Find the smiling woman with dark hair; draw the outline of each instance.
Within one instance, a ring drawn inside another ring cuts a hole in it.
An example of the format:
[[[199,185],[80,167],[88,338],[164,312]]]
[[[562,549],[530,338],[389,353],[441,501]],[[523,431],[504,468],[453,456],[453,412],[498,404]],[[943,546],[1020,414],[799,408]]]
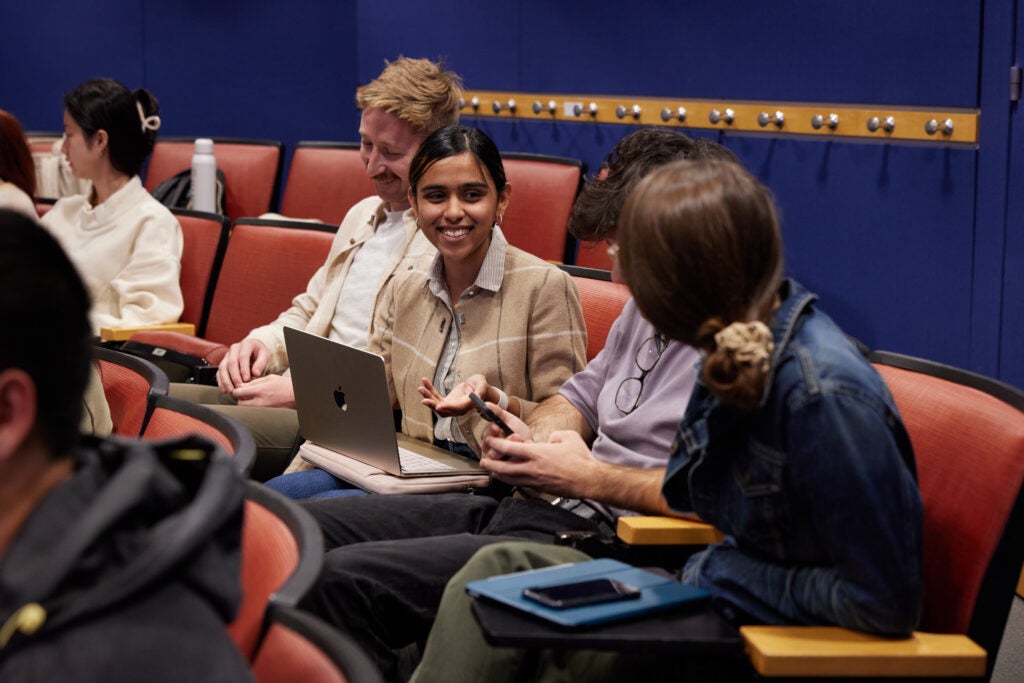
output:
[[[466,456],[478,456],[488,423],[471,408],[470,392],[523,416],[540,401],[556,393],[564,381],[584,366],[586,338],[578,294],[571,277],[556,267],[508,244],[499,226],[512,195],[496,145],[481,130],[455,125],[439,129],[425,139],[410,163],[408,197],[421,232],[436,249],[386,286],[370,331],[369,350],[384,356],[392,401],[401,411],[401,432]],[[287,473],[266,483],[293,498],[317,496],[327,497],[360,493],[322,470]]]
[[[184,307],[179,281],[183,236],[176,217],[145,190],[137,174],[153,149],[160,124],[158,100],[143,88],[132,92],[112,79],[92,79],[81,84],[65,96],[64,128],[65,137],[62,149],[76,178],[92,181],[91,194],[62,198],[41,220],[63,246],[84,278],[94,303],[90,317],[95,334],[102,327],[142,325],[177,321]]]

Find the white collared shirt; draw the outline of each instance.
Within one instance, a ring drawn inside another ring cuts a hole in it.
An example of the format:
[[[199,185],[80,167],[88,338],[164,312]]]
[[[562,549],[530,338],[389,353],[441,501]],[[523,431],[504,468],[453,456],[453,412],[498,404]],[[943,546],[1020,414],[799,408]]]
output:
[[[378,225],[372,237],[360,246],[353,259],[338,299],[338,304],[327,338],[361,349],[366,349],[371,315],[378,290],[391,262],[391,256],[396,250],[401,249],[405,239],[404,220],[405,211],[387,211],[385,220]]]
[[[450,326],[442,355],[437,364],[433,380],[435,388],[443,395],[447,395],[455,385],[455,367],[461,344],[461,328],[472,321],[466,320],[458,310],[458,306],[452,306],[443,274],[443,260],[439,253],[435,258],[429,277],[428,286],[432,294],[440,299],[452,312],[453,322]],[[459,301],[473,297],[482,289],[497,292],[500,288],[504,272],[506,242],[499,230],[492,231],[491,242],[474,283],[460,295]],[[435,425],[434,434],[436,439],[465,443],[466,439],[462,434],[457,422],[449,417],[445,418],[439,417]]]

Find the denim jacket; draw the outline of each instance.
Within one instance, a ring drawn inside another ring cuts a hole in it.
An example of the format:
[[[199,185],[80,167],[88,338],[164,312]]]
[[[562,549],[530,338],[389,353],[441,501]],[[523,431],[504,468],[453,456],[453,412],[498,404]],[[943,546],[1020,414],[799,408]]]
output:
[[[886,384],[831,320],[812,304],[817,297],[789,279],[781,288],[782,303],[771,322],[775,346],[765,396],[756,412],[744,413],[723,406],[699,380],[677,433],[663,488],[666,501],[677,511],[694,511],[725,534],[723,541],[690,558],[682,579],[710,590],[714,598],[765,624],[832,624],[863,631],[893,635],[909,633],[917,624],[921,603],[922,512],[910,442]]]

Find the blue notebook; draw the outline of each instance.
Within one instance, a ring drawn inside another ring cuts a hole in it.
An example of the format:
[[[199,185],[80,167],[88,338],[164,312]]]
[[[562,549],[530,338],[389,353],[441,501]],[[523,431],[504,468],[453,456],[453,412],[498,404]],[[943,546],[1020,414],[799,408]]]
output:
[[[710,595],[702,589],[682,584],[670,578],[611,559],[600,559],[569,565],[561,565],[489,578],[468,583],[465,590],[471,595],[496,601],[566,627],[594,625],[667,609],[684,604],[704,602]],[[561,609],[544,606],[523,596],[523,589],[548,586],[597,578],[611,578],[641,590],[640,598],[586,606]]]

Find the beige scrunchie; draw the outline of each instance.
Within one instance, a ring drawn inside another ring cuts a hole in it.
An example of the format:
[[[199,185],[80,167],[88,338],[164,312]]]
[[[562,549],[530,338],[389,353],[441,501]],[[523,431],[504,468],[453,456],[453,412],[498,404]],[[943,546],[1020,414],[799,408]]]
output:
[[[724,350],[733,358],[735,362],[752,366],[760,366],[762,370],[767,370],[774,347],[771,331],[766,324],[760,321],[751,322],[734,322],[717,333],[714,338],[718,347]]]

